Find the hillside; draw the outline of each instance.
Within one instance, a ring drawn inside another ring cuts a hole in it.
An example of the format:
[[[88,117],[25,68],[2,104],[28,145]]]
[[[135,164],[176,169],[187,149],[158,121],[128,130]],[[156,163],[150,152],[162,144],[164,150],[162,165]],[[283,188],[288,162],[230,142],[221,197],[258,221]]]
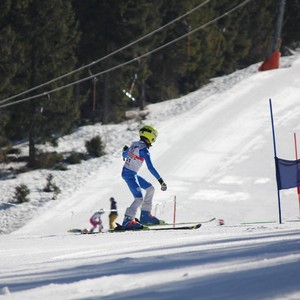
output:
[[[68,234],[66,230],[76,227],[86,227],[91,213],[100,208],[109,209],[109,197],[114,196],[118,203],[120,223],[126,206],[131,203],[131,196],[120,176],[123,162],[120,155],[121,147],[137,137],[137,130],[140,125],[131,121],[119,125],[87,126],[60,140],[58,150],[83,149],[85,140],[99,133],[105,138],[107,155],[98,159],[93,159],[72,167],[66,172],[52,171],[56,182],[62,191],[57,200],[51,200],[40,190],[48,171],[36,171],[0,183],[3,199],[11,195],[14,186],[20,183],[27,183],[33,192],[31,202],[18,207],[8,207],[2,203],[0,212],[2,233],[21,227],[10,234],[0,236],[1,248],[0,263],[2,267],[0,274],[4,294],[14,293],[14,299],[36,298],[52,299],[55,291],[55,299],[126,299],[136,296],[146,299],[200,299],[199,294],[205,299],[295,299],[300,296],[296,279],[299,275],[299,223],[290,221],[300,217],[296,189],[281,191],[283,224],[278,224],[277,196],[269,106],[268,100],[272,97],[276,132],[278,157],[294,160],[293,132],[299,132],[300,56],[296,55],[282,59],[280,69],[261,73],[257,72],[257,65],[214,80],[207,86],[187,96],[147,107],[149,114],[145,123],[155,124],[159,131],[159,136],[151,151],[154,163],[168,185],[167,192],[160,191],[159,186],[144,167],[141,174],[154,183],[156,188],[154,214],[171,223],[173,216],[173,198],[177,199],[177,222],[206,220],[212,217],[225,219],[224,227],[214,223],[204,224],[198,231],[184,232],[149,232],[79,236]],[[107,229],[107,214],[103,219]]]

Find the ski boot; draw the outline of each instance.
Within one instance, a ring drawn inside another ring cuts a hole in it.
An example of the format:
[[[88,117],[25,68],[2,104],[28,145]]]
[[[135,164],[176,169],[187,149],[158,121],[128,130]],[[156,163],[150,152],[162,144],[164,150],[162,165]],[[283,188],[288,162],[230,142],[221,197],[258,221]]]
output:
[[[160,224],[160,220],[157,218],[151,215],[151,213],[147,211],[143,211],[142,209],[140,217],[140,223],[142,223],[144,225],[155,225]]]
[[[122,229],[129,230],[131,230],[142,229],[143,227],[144,226],[133,218],[129,216],[127,216],[125,215],[122,225]]]

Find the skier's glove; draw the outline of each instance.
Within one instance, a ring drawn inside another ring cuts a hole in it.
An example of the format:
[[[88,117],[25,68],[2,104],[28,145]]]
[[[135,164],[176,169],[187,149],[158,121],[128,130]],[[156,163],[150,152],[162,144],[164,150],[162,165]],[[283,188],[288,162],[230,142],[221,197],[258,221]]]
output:
[[[158,179],[158,180],[161,186],[161,190],[164,191],[168,190],[167,189],[167,186],[165,182],[164,182],[162,178]]]

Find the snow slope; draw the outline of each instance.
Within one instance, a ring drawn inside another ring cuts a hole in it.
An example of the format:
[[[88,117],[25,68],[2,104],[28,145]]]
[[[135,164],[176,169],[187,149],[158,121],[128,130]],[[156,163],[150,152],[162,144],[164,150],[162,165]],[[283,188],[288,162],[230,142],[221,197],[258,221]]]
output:
[[[203,88],[184,97],[148,106],[149,114],[145,123],[155,124],[159,131],[159,137],[151,150],[154,164],[168,185],[167,192],[160,191],[158,184],[144,167],[141,174],[154,183],[156,188],[154,210],[155,215],[169,222],[173,220],[174,195],[177,200],[177,222],[206,220],[212,217],[225,219],[225,226],[219,226],[217,222],[206,223],[198,230],[192,231],[119,233],[81,236],[67,233],[68,228],[87,227],[90,215],[99,208],[109,209],[109,197],[114,196],[118,203],[120,223],[126,206],[131,203],[131,196],[120,176],[123,163],[119,153],[123,145],[138,137],[137,132],[140,124],[129,121],[119,125],[97,125],[84,127],[59,141],[58,151],[84,150],[84,142],[99,133],[105,141],[107,155],[98,159],[92,159],[70,167],[68,171],[52,171],[56,183],[62,191],[57,200],[49,201],[49,195],[41,191],[49,171],[37,171],[21,175],[15,179],[0,182],[3,202],[7,202],[15,186],[21,183],[27,184],[32,192],[30,202],[18,207],[10,207],[4,203],[0,206],[1,230],[4,234],[0,236],[0,288],[3,299],[126,299],[134,297],[152,299],[300,299],[299,276],[300,249],[299,244],[300,233],[298,220],[299,212],[298,198],[295,189],[280,192],[283,224],[278,224],[278,211],[272,135],[269,108],[269,97],[273,102],[278,157],[289,159],[295,159],[293,133],[299,131],[300,57],[297,53],[291,57],[281,59],[281,69],[265,72],[257,72],[258,64],[214,80]],[[107,229],[107,213],[103,219]]]

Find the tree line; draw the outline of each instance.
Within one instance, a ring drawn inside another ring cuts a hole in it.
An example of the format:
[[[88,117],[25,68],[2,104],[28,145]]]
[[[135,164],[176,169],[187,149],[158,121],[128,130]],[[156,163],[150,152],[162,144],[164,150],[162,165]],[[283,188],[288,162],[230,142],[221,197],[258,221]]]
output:
[[[35,167],[36,145],[49,141],[54,142],[60,136],[83,124],[97,122],[105,124],[121,122],[125,117],[124,112],[129,109],[143,109],[147,103],[154,103],[177,97],[198,89],[214,77],[224,75],[265,59],[269,53],[273,38],[279,0],[253,0],[231,13],[225,14],[244,1],[240,0],[191,0],[187,1],[175,0],[50,0],[0,0],[0,107],[0,132],[0,148],[6,147],[17,141],[24,140],[29,141],[29,165]],[[300,3],[296,0],[286,0],[281,49],[297,48],[300,40]],[[125,46],[169,23],[171,24],[129,47]],[[3,106],[11,102],[30,97],[34,98],[12,106]],[[173,23],[171,22],[201,4],[200,8]],[[142,56],[156,48],[162,48],[148,55]],[[57,88],[77,82],[64,89]],[[8,101],[2,101],[10,97],[16,97]],[[91,63],[108,56],[95,64]],[[109,56],[112,52],[118,52],[114,55]],[[128,61],[132,62],[119,67]],[[124,47],[124,51],[116,51]],[[204,27],[194,32],[198,27]],[[175,42],[181,36],[186,36]],[[104,72],[98,76],[92,75]],[[103,71],[113,69],[109,72]]]

